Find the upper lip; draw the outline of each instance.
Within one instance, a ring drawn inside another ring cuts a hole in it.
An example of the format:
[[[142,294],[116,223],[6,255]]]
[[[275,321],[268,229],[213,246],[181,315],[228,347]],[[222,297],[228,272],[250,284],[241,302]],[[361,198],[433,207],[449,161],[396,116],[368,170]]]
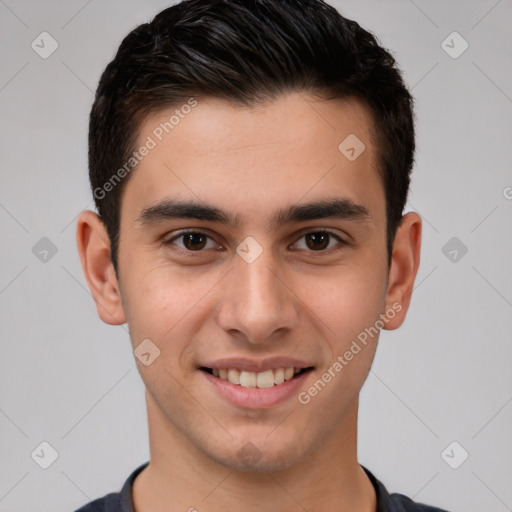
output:
[[[200,365],[201,367],[221,369],[235,369],[253,372],[259,372],[271,369],[286,368],[292,367],[297,368],[308,368],[313,366],[312,364],[306,361],[283,356],[272,357],[259,360],[244,358],[225,358],[207,362]]]

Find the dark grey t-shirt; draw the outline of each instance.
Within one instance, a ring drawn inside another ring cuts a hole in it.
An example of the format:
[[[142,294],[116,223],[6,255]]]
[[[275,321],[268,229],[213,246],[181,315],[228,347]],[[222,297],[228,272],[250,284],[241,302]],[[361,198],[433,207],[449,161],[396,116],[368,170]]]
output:
[[[146,462],[134,470],[125,482],[120,492],[108,494],[102,498],[97,499],[83,506],[75,512],[134,512],[132,497],[132,484],[135,478],[150,462]],[[389,494],[381,482],[376,479],[371,472],[362,466],[372,483],[375,489],[377,498],[377,512],[447,512],[447,511],[434,507],[414,502],[409,498],[399,493]]]

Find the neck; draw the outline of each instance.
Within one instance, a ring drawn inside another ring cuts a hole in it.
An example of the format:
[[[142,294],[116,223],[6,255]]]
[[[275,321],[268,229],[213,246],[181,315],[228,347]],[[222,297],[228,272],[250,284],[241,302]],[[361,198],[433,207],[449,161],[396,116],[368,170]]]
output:
[[[377,508],[375,491],[366,474],[357,461],[357,418],[358,404],[356,400],[337,429],[318,446],[311,447],[308,455],[286,469],[272,472],[239,471],[220,464],[193,446],[185,436],[166,420],[150,396],[146,394],[150,443],[150,463],[134,480],[132,495],[136,512],[212,511],[217,510],[255,512],[263,510],[284,512],[301,510],[335,512],[354,510],[365,512],[375,512]]]

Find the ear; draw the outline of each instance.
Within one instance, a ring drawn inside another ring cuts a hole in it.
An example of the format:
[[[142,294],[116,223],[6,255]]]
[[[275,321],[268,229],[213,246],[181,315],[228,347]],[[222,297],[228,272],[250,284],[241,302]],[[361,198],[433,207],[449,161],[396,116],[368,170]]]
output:
[[[420,261],[422,222],[420,216],[414,212],[410,212],[403,216],[402,222],[397,230],[393,247],[392,258],[389,272],[386,299],[386,312],[394,312],[393,316],[387,314],[384,329],[391,330],[397,329],[404,322],[410,302],[414,284]]]
[[[110,241],[104,224],[98,215],[91,211],[83,211],[78,218],[76,237],[78,249],[84,274],[94,299],[96,303],[98,314],[105,323],[112,325],[119,325],[126,322],[126,317],[122,305],[119,284],[111,260]]]

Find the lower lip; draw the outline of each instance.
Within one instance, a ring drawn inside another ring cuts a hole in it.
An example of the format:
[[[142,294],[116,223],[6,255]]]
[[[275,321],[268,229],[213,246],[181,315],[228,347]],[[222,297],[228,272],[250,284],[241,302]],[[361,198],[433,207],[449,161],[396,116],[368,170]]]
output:
[[[247,388],[237,385],[231,383],[202,370],[199,370],[214,387],[220,395],[238,407],[251,409],[268,408],[283,402],[292,396],[297,395],[299,389],[312,370],[299,374],[291,379],[282,383],[269,388]]]

